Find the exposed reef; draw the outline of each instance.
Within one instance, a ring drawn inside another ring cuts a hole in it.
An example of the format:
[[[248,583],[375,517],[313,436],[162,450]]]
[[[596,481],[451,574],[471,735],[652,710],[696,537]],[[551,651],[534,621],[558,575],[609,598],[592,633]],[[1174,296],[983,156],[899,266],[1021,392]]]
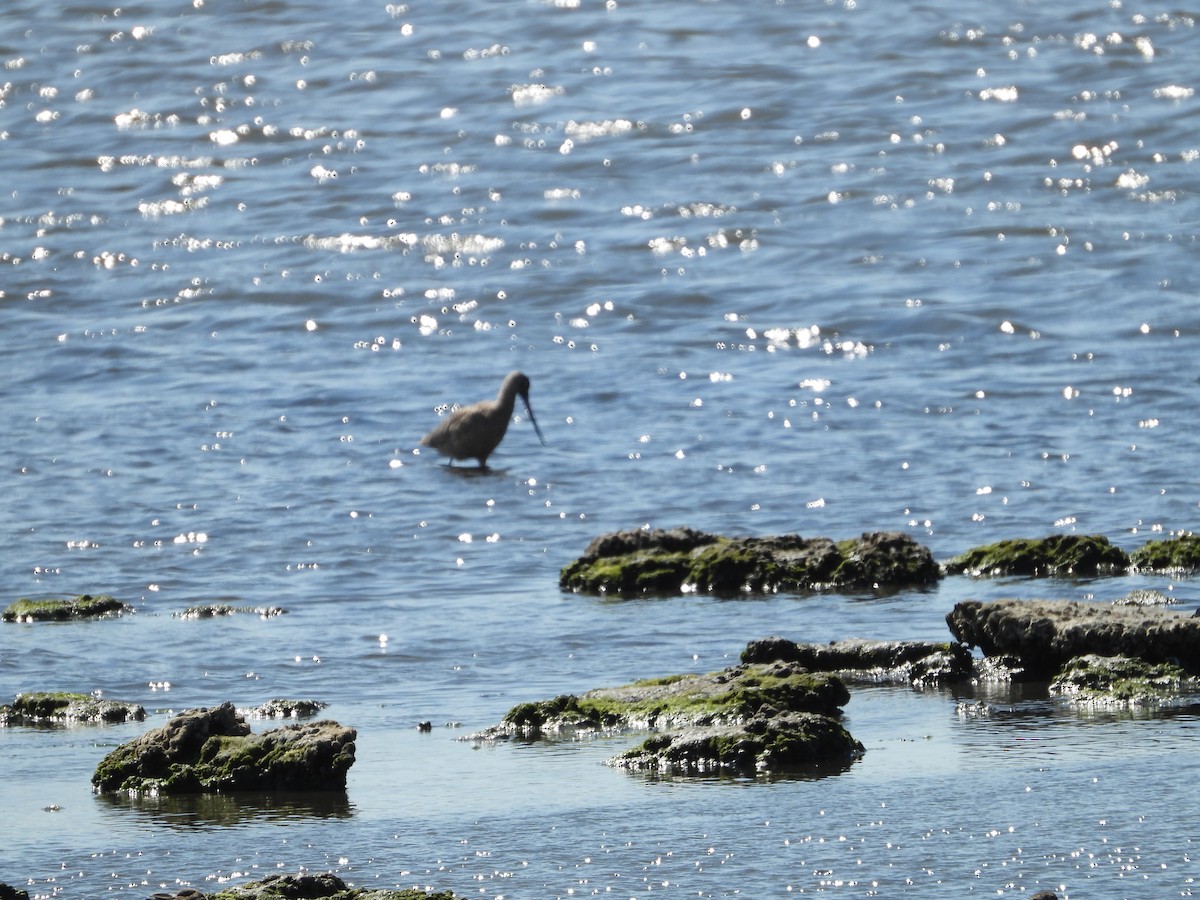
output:
[[[1175,662],[1193,674],[1200,672],[1200,619],[1166,607],[1070,601],[1001,600],[988,602],[972,600],[958,603],[947,616],[948,627],[958,640],[981,649],[986,656],[1015,656],[1031,680],[1047,680],[1055,676],[1073,658],[1090,654],[1136,658],[1151,663]]]
[[[108,754],[97,766],[91,782],[98,792],[162,793],[167,794],[240,791],[328,791],[345,789],[346,773],[354,761],[356,731],[331,721],[289,725],[255,735],[230,702],[217,707],[189,710]]]
[[[64,621],[111,616],[133,611],[128,605],[107,595],[94,596],[89,594],[85,594],[69,599],[56,599],[34,600],[22,598],[9,605],[0,615],[5,622]]]
[[[625,686],[593,690],[579,696],[565,694],[546,701],[519,704],[511,709],[499,725],[468,738],[472,740],[526,739],[649,730],[657,733],[639,746],[609,761],[612,765],[635,770],[679,774],[717,773],[747,775],[852,759],[864,751],[836,719],[850,695],[841,679],[827,673],[813,673],[781,661],[767,664],[745,664],[706,674],[688,674],[641,680]]]
[[[946,562],[946,574],[965,574],[977,576],[1089,577],[1123,573],[1129,566],[1129,555],[1100,535],[1054,535],[1036,539],[1010,539],[974,548]]]
[[[814,672],[834,672],[847,681],[863,683],[906,683],[921,687],[970,680],[974,674],[972,654],[965,645],[953,642],[881,641],[854,639],[831,642],[827,644],[797,643],[781,637],[771,637],[750,642],[740,655],[742,663],[791,662]]]
[[[431,893],[417,888],[403,889],[367,889],[350,887],[338,876],[330,872],[316,874],[270,875],[262,880],[224,889],[217,893],[208,895],[207,900],[455,900],[456,895],[449,891]]]
[[[12,705],[0,706],[0,726],[27,725],[117,723],[132,721],[143,721],[146,717],[145,709],[140,705],[123,701],[105,700],[89,694],[62,692],[29,692],[16,695]]]
[[[1050,684],[1051,693],[1066,697],[1076,704],[1104,708],[1128,706],[1169,706],[1181,701],[1186,693],[1194,693],[1200,685],[1196,677],[1188,675],[1182,666],[1172,662],[1152,663],[1126,657],[1109,657],[1090,654],[1070,660]]]
[[[280,607],[250,607],[246,606],[238,607],[221,603],[212,603],[193,606],[172,614],[174,618],[191,619],[203,619],[221,617],[242,613],[254,614],[262,618],[270,618],[284,614],[286,610]]]
[[[583,555],[560,571],[560,587],[577,592],[629,596],[649,594],[669,595],[695,591],[718,594],[759,593],[786,590],[809,591],[883,591],[934,585],[942,575],[929,550],[915,542],[910,536],[897,532],[864,533],[859,538],[837,542],[825,537],[805,538],[798,535],[729,538],[686,528],[634,530],[606,534],[590,542]]]

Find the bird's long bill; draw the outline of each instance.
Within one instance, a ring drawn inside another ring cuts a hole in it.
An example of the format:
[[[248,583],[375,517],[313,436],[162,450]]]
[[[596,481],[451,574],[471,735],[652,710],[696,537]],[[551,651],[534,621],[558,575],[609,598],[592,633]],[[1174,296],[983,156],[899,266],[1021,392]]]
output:
[[[545,441],[532,410],[530,404],[526,400],[525,405],[526,410],[529,415],[530,420],[540,441],[543,446],[548,446]]]

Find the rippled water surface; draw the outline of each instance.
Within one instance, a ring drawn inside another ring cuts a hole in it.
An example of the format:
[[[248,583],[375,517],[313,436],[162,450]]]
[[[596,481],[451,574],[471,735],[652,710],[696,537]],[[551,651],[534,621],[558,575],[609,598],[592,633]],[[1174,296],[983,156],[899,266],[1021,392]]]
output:
[[[0,731],[0,878],[40,897],[138,896],[283,871],[335,869],[360,886],[420,885],[484,897],[894,895],[1190,896],[1197,876],[1197,809],[1184,787],[1200,776],[1195,713],[1078,715],[1040,695],[989,696],[993,716],[959,716],[956,693],[857,687],[845,723],[869,751],[843,772],[820,778],[700,783],[638,779],[602,765],[628,741],[481,748],[454,739],[496,722],[512,704],[653,675],[722,668],[756,637],[945,639],[945,612],[967,596],[1115,597],[1148,586],[1195,604],[1195,583],[1136,577],[1087,583],[947,580],[936,590],[895,595],[605,601],[560,593],[556,575],[596,535],[622,527],[687,525],[728,534],[909,532],[941,558],[1004,537],[1096,532],[1127,548],[1193,526],[1196,517],[1197,177],[1196,24],[1179,6],[1127,3],[625,2],[428,3],[206,0],[111,7],[9,1],[0,14],[0,285],[4,479],[2,585],[7,599],[110,592],[138,610],[116,621],[0,627],[0,702],[29,689],[94,691],[147,706],[148,724]],[[137,801],[93,797],[88,779],[102,754],[182,708],[314,696],[359,734],[346,797]],[[528,372],[545,449],[521,410],[486,473],[446,465],[416,444],[448,405],[489,397],[512,368]],[[285,607],[286,616],[190,620],[172,614],[203,602]]]

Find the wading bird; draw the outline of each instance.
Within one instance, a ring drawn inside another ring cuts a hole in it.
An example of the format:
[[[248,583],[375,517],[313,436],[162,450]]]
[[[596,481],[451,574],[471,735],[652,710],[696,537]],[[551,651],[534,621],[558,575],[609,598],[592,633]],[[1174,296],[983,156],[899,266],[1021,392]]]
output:
[[[516,397],[520,396],[539,439],[544,447],[545,442],[530,405],[528,395],[530,380],[524,373],[513,371],[506,377],[495,400],[484,401],[450,411],[436,427],[421,439],[421,444],[432,448],[454,460],[477,459],[481,469],[487,468],[486,461],[504,437],[513,413]]]

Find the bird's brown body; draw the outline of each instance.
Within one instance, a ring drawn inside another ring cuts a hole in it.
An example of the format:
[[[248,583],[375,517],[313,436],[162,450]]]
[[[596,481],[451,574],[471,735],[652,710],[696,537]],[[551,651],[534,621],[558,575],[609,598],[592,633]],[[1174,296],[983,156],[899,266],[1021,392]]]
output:
[[[486,468],[486,461],[504,437],[511,419],[517,396],[521,397],[539,439],[545,444],[528,399],[530,380],[522,372],[511,372],[504,380],[496,399],[483,401],[449,412],[436,427],[422,438],[420,442],[455,460],[477,459],[481,468]]]

